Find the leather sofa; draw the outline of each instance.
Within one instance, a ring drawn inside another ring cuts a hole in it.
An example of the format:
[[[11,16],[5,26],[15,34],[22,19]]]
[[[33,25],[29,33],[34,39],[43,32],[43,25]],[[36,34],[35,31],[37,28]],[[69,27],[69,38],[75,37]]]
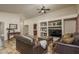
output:
[[[74,33],[73,35],[74,39],[73,43],[69,44],[64,43],[60,42],[56,42],[56,48],[55,52],[59,54],[79,54],[79,33]]]
[[[68,44],[57,42],[57,44],[55,52],[59,54],[79,54],[79,46],[70,44]]]
[[[43,49],[40,45],[35,47],[34,46],[34,42],[30,42],[30,40],[27,40],[29,39],[22,36],[15,36],[16,40],[16,50],[20,52],[22,54],[43,54],[45,50],[46,49]],[[30,38],[35,39],[33,37]],[[42,41],[42,38],[38,38],[41,39]]]

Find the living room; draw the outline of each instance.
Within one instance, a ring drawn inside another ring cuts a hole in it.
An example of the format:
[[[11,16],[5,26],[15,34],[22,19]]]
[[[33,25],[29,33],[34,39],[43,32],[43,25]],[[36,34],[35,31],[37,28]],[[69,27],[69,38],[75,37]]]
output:
[[[0,26],[0,27],[2,30],[0,31],[1,37],[1,47],[0,51],[1,51],[0,53],[5,54],[5,53],[8,54],[17,54],[15,53],[19,54],[20,53],[25,54],[23,53],[28,54],[44,54],[42,53],[46,54],[49,48],[50,52],[48,53],[53,53],[51,54],[58,53],[79,53],[79,51],[76,49],[77,48],[78,48],[77,46],[79,45],[76,45],[75,48],[66,47],[64,48],[66,49],[62,50],[60,48],[56,48],[57,47],[59,47],[61,43],[58,43],[57,42],[60,38],[60,42],[62,38],[63,40],[63,36],[66,34],[67,37],[65,38],[69,39],[69,40],[65,41],[66,45],[67,44],[71,43],[73,39],[70,41],[70,39],[73,37],[68,37],[71,36],[76,32],[78,33],[79,31],[79,24],[78,26],[79,22],[78,20],[79,18],[78,14],[79,12],[79,5],[77,4],[43,4],[45,5],[39,4],[23,4],[25,5],[17,4],[19,5],[15,4],[14,5],[2,4],[4,5],[0,5],[0,21],[4,24]],[[57,45],[58,44],[58,46],[55,46],[55,47],[55,51],[57,49],[57,52],[53,51],[54,53],[51,52],[52,51],[51,47],[47,45],[43,47],[47,49],[44,49],[39,47],[38,46],[38,41],[43,40],[45,41],[43,44],[44,46],[46,43],[45,42],[47,42],[50,44],[46,39],[52,39],[50,38],[51,36],[54,38],[52,38],[55,44],[54,45]],[[28,36],[32,36],[32,39],[35,39],[33,43],[32,44],[27,42],[30,42],[28,41],[27,40]],[[69,49],[67,50],[66,48],[70,48],[73,51],[69,52],[70,51]],[[13,48],[10,46],[8,45],[13,44]],[[36,46],[33,46],[35,42]],[[26,42],[27,43],[28,43],[28,46],[27,46]],[[3,47],[6,46],[7,48]],[[15,39],[16,41],[16,42],[14,41]],[[22,40],[22,42],[19,41]],[[3,36],[3,41],[2,39]],[[3,43],[6,42],[8,43]],[[3,49],[3,53],[2,51]],[[45,11],[46,10],[48,11]],[[29,45],[30,44],[32,45]]]

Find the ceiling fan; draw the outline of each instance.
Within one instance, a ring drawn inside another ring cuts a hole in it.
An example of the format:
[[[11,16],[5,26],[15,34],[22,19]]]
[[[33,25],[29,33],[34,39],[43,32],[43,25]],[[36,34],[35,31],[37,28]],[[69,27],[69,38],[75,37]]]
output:
[[[40,9],[36,9],[40,11],[37,13],[48,13],[46,12],[50,10],[51,9],[44,7],[46,6],[42,6],[42,8]]]

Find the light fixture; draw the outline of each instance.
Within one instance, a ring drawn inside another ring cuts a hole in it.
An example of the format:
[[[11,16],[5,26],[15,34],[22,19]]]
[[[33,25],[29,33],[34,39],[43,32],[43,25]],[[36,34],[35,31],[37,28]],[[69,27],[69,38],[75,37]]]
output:
[[[41,10],[41,13],[44,13],[44,10]]]
[[[44,7],[46,6],[42,6],[42,8],[36,10],[39,10],[38,14],[39,13],[48,13],[46,12],[50,10],[51,9]]]

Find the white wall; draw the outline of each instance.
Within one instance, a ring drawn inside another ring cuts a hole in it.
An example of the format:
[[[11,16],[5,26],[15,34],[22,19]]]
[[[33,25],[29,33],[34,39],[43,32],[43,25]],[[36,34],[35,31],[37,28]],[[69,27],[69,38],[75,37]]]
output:
[[[79,3],[77,6],[77,12],[79,15]]]
[[[7,40],[7,29],[9,26],[9,24],[17,24],[18,26],[17,32],[18,31],[20,31],[20,16],[16,14],[8,13],[4,12],[0,12],[0,22],[4,22],[4,39]]]
[[[28,24],[29,26],[29,34],[33,35],[33,24],[36,23],[37,23],[38,27],[38,36],[40,36],[40,22],[45,21],[55,20],[62,19],[62,20],[66,18],[76,17],[77,15],[77,7],[76,6],[72,6],[70,7],[69,7],[62,9],[49,13],[47,13],[47,14],[36,17],[30,19],[26,19],[24,22],[24,25]]]

